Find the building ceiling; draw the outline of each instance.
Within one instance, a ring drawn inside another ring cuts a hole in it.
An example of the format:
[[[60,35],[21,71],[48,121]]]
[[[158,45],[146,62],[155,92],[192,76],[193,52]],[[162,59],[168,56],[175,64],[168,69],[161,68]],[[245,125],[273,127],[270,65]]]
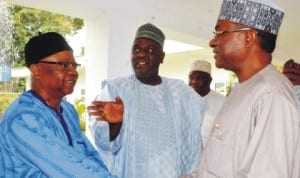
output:
[[[208,46],[208,42],[212,37],[212,33],[221,4],[221,0],[132,0],[123,1],[113,0],[7,0],[7,2],[52,11],[82,18],[95,18],[100,15],[113,13],[118,11],[131,13],[134,15],[141,15],[147,20],[159,25],[166,34],[167,39],[175,40],[194,45],[203,47],[203,49],[167,54],[165,60],[165,65],[162,65],[162,70],[164,71],[171,67],[175,69],[174,76],[186,73],[189,63],[196,59],[203,59],[208,60],[214,63],[212,51]],[[300,14],[298,10],[300,6],[300,0],[273,0],[281,6],[285,11],[285,16],[278,37],[276,50],[273,55],[273,63],[277,65],[282,65],[287,59],[292,58],[300,63],[300,35],[299,31],[300,25],[300,21],[296,18]]]

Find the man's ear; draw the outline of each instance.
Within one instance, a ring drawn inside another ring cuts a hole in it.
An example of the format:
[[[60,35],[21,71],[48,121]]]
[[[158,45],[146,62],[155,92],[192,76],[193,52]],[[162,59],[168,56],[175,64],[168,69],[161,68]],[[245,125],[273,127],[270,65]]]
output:
[[[245,40],[246,47],[250,47],[256,42],[257,38],[257,34],[256,34],[257,32],[253,30],[248,30],[250,31],[246,31],[246,35]]]
[[[41,78],[40,77],[40,69],[38,65],[36,64],[31,64],[29,68],[33,77],[37,79]]]

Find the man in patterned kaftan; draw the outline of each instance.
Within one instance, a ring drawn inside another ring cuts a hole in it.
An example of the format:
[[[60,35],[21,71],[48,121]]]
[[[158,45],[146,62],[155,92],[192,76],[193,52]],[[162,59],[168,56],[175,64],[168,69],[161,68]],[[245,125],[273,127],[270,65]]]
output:
[[[72,105],[63,99],[68,94],[72,93],[78,77],[76,69],[79,65],[74,58],[72,49],[60,34],[53,32],[48,32],[32,37],[25,47],[25,62],[31,73],[31,89],[25,92],[12,103],[5,112],[0,124],[0,177],[15,178],[20,178],[31,177],[38,178],[42,177],[65,178],[77,177],[100,178],[110,178],[112,177],[103,162],[98,153],[80,130],[79,121],[76,111]]]
[[[163,77],[159,75],[159,67],[163,62],[165,53],[163,51],[164,35],[160,29],[150,23],[146,23],[138,28],[132,49],[132,57],[131,61],[134,74],[129,76],[105,81],[103,83],[103,87],[97,99],[89,109],[104,110],[106,103],[102,101],[114,100],[118,96],[122,100],[124,107],[123,120],[118,123],[110,123],[105,112],[101,112],[100,118],[90,117],[90,127],[93,138],[105,162],[113,174],[123,178],[176,178],[180,176],[189,174],[197,168],[201,150],[201,143],[200,130],[203,116],[206,109],[206,102],[190,87],[180,80]],[[119,129],[118,134],[109,135],[109,131]]]

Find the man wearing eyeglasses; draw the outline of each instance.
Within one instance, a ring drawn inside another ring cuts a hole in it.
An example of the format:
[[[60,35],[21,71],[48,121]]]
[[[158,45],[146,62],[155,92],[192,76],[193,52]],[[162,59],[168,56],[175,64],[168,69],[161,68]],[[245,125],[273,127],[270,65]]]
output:
[[[31,73],[31,90],[25,92],[11,104],[5,112],[2,120],[0,124],[0,134],[1,146],[0,150],[1,164],[0,168],[1,176],[6,177],[84,177],[110,178],[111,176],[99,155],[85,136],[81,133],[78,116],[73,106],[62,98],[66,95],[72,93],[78,77],[76,69],[79,65],[75,61],[72,49],[60,34],[53,32],[48,32],[31,38],[25,46],[25,62]]]
[[[216,67],[225,69],[234,72],[237,76],[239,83],[234,86],[216,117],[214,121],[214,127],[210,138],[202,154],[198,178],[296,178],[296,176],[292,176],[292,172],[300,168],[295,166],[295,155],[300,132],[299,127],[300,116],[295,94],[293,87],[286,77],[281,73],[271,64],[272,58],[272,53],[275,48],[275,44],[279,29],[284,13],[282,9],[271,1],[267,0],[224,0],[221,9],[215,28],[216,32],[214,38],[208,43],[213,49]]]

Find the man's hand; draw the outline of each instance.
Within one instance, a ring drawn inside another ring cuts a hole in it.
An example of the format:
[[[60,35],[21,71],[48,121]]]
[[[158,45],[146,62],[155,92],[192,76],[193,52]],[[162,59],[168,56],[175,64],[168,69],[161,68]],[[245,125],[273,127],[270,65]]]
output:
[[[95,120],[107,121],[107,122],[112,124],[121,123],[123,119],[124,106],[122,101],[120,97],[116,97],[116,101],[93,101],[91,105],[87,107],[90,116],[93,116],[97,119]]]

